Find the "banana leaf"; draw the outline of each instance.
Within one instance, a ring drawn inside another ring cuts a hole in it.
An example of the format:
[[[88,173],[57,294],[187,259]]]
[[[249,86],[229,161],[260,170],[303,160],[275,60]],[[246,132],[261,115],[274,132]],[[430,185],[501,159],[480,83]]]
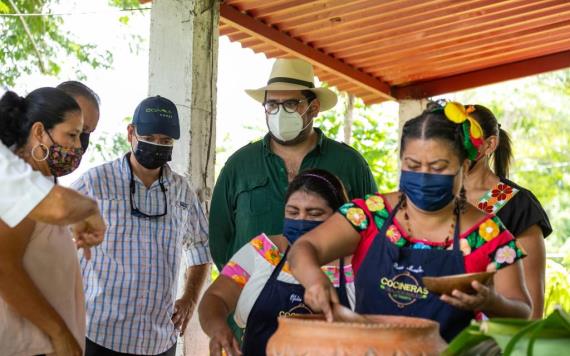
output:
[[[529,320],[498,318],[477,322],[473,322],[454,339],[443,354],[447,356],[456,355],[489,354],[491,349],[490,345],[494,345],[497,352],[507,356],[532,355],[548,355],[561,356],[570,351],[570,316],[562,310],[557,309],[546,318],[541,320]],[[482,344],[486,352],[482,352]]]

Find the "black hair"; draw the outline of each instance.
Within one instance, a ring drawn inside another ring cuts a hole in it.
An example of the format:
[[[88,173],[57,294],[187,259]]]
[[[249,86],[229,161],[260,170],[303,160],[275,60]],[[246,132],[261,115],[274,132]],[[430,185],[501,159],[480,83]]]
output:
[[[24,98],[11,91],[6,92],[0,99],[0,140],[8,147],[15,145],[19,148],[25,145],[29,137],[30,131],[34,123],[41,122],[46,130],[50,130],[56,125],[63,122],[65,113],[76,111],[80,111],[78,104],[73,98],[61,90],[49,87],[45,87],[34,90]]]
[[[79,96],[83,97],[89,101],[99,110],[100,100],[99,96],[90,88],[84,84],[80,82],[76,81],[67,81],[58,85],[56,88],[62,90],[74,98]]]
[[[309,104],[315,99],[317,98],[316,94],[313,91],[309,90],[302,90],[301,93],[305,98]]]
[[[494,172],[497,176],[506,178],[509,174],[510,165],[513,157],[512,150],[512,142],[507,132],[501,128],[494,114],[487,107],[480,105],[471,105],[476,109],[470,115],[477,120],[483,131],[484,138],[486,139],[491,136],[497,136],[498,140],[498,145],[492,156],[494,164]]]
[[[406,122],[403,128],[400,146],[400,156],[404,152],[406,144],[409,139],[418,139],[429,140],[427,139],[441,140],[447,142],[456,154],[461,164],[468,157],[468,153],[463,143],[464,136],[462,126],[451,121],[445,116],[442,106],[438,103],[434,102],[430,102],[422,113],[418,116]]]
[[[288,187],[285,197],[285,201],[288,201],[291,195],[298,191],[303,191],[309,193],[318,195],[325,200],[330,208],[335,211],[348,201],[348,196],[341,180],[333,174],[325,170],[319,169],[309,169],[298,174],[291,182]]]

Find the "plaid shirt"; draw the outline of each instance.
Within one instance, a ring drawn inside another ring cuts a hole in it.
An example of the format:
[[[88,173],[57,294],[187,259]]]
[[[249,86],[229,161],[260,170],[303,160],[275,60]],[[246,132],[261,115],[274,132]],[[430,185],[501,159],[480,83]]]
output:
[[[189,266],[209,263],[207,220],[197,197],[185,179],[165,166],[163,175],[168,211],[167,216],[151,219],[132,216],[129,198],[130,169],[126,157],[93,168],[87,172],[72,185],[75,189],[97,200],[108,227],[104,242],[92,250],[92,260],[81,258],[87,313],[87,337],[95,343],[118,352],[134,354],[161,354],[176,344],[177,333],[171,320],[176,295],[181,255],[183,249]],[[136,189],[133,201],[142,212],[151,215],[164,213],[164,196],[157,180],[148,188],[134,175]]]

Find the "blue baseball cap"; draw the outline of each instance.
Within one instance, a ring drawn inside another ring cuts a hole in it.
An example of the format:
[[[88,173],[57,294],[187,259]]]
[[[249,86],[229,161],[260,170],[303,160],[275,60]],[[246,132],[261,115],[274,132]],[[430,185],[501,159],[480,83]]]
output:
[[[175,105],[172,101],[160,96],[155,96],[144,99],[135,110],[132,123],[136,128],[137,134],[145,136],[156,134],[162,134],[175,139],[180,139],[180,129],[178,113]]]

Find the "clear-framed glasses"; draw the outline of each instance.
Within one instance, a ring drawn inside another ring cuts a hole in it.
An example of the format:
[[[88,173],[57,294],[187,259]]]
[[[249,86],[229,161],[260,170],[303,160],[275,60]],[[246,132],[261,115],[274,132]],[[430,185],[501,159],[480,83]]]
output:
[[[290,99],[282,101],[269,100],[262,104],[267,114],[276,114],[279,112],[280,106],[288,113],[295,113],[302,102],[307,102],[307,100],[294,99]]]
[[[164,146],[171,146],[175,143],[173,138],[165,137],[157,137],[152,135],[148,136],[139,136],[139,135],[135,133],[135,138],[136,136],[137,140],[142,141],[149,143],[156,144]]]

